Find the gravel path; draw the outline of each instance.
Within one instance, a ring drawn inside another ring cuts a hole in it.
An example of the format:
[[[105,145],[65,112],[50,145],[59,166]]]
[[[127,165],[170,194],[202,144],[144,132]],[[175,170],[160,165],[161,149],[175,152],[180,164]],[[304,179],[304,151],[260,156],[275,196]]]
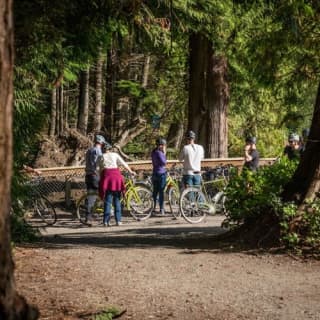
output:
[[[250,319],[282,319],[287,320],[320,319],[320,261],[302,260],[284,255],[242,250],[215,242],[214,235],[225,231],[220,228],[222,217],[209,217],[205,223],[191,226],[180,219],[172,220],[170,216],[152,218],[145,222],[136,222],[126,218],[124,226],[105,228],[100,227],[88,228],[68,219],[60,220],[58,226],[42,230],[43,242],[15,249],[16,277],[18,289],[30,302],[38,305],[41,313],[41,319],[83,319],[85,314],[113,306],[125,312],[120,319],[165,319],[182,320],[213,319],[217,320]]]

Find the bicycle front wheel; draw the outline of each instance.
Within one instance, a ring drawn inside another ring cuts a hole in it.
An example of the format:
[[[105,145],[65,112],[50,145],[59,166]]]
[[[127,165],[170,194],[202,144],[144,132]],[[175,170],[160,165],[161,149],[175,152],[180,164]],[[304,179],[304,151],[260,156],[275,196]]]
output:
[[[203,193],[199,188],[191,187],[187,187],[182,193],[179,202],[180,210],[182,215],[186,221],[193,224],[202,222],[205,219],[207,211],[207,207],[205,195]]]
[[[181,216],[181,212],[179,206],[179,190],[176,188],[174,187],[170,188],[168,195],[170,211],[174,218],[178,218]]]
[[[126,196],[127,203],[127,207],[130,213],[133,217],[135,219],[138,221],[146,220],[147,219],[151,216],[152,212],[153,204],[152,194],[151,190],[145,187],[141,186],[136,186],[131,190],[129,190],[127,195]]]
[[[56,212],[54,206],[46,197],[42,196],[37,199],[34,200],[34,209],[35,211],[44,222],[48,225],[52,225],[56,222],[57,218]]]
[[[77,217],[80,221],[82,223],[89,226],[102,224],[103,222],[104,208],[104,203],[99,197],[97,193],[91,193],[93,194],[87,193],[89,194],[84,194],[78,201],[76,205],[76,213]],[[89,213],[88,208],[88,196],[92,196],[95,197],[94,203]]]

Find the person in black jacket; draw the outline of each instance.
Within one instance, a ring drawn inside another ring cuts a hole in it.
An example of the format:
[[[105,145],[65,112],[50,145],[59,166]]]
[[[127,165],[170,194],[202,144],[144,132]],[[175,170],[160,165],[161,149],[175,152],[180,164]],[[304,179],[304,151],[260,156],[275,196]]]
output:
[[[258,169],[259,165],[259,160],[260,156],[259,153],[256,148],[256,137],[247,137],[245,143],[245,150],[244,148],[245,155],[244,159],[245,157],[244,167],[252,171],[256,171]]]

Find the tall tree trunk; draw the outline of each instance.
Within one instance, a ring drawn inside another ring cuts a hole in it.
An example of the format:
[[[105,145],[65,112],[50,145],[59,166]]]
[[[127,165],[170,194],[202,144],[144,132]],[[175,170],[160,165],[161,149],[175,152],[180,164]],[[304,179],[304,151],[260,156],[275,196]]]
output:
[[[100,55],[97,61],[96,67],[95,78],[95,106],[93,124],[93,131],[98,133],[101,129],[102,125],[102,83],[103,63],[103,57],[104,56]]]
[[[208,68],[208,56],[210,51],[209,46],[209,41],[203,35],[199,34],[191,33],[189,40],[189,92],[188,115],[188,129],[195,131],[198,135],[203,125],[203,115],[206,113],[205,104],[204,90],[206,81],[205,82],[206,71]]]
[[[54,86],[51,92],[51,110],[50,121],[50,125],[49,136],[52,137],[55,135],[56,131],[57,112],[57,90]]]
[[[206,157],[227,157],[227,109],[229,101],[229,87],[226,79],[227,69],[225,58],[215,57],[211,42],[203,35],[196,33],[190,35],[189,43],[190,56],[189,59],[189,72],[190,76],[189,85],[188,125],[188,129],[195,131],[198,136],[197,141],[204,146]]]
[[[226,78],[227,72],[227,63],[225,58],[211,55],[208,66],[205,97],[206,95],[206,102],[208,127],[202,139],[207,147],[207,157],[212,158],[226,158],[228,155],[228,138],[227,115],[227,111],[229,103],[229,86]]]
[[[78,118],[77,129],[84,135],[86,135],[88,126],[89,103],[89,68],[86,69],[88,70],[81,71],[80,78],[80,84],[79,101],[78,114]]]
[[[59,124],[59,135],[61,135],[63,134],[65,130],[64,121],[64,92],[63,85],[61,84],[58,91],[59,97],[59,120],[58,118]]]
[[[1,164],[0,181],[0,200],[1,204],[0,211],[0,319],[14,320],[19,319],[36,319],[38,315],[34,309],[28,306],[24,298],[18,295],[15,289],[15,285],[13,271],[14,267],[12,257],[10,233],[10,225],[9,221],[11,181],[12,171],[12,117],[13,83],[13,35],[12,12],[12,0],[0,0],[0,97],[0,160]]]
[[[149,54],[145,56],[144,64],[143,68],[142,85],[143,88],[147,88],[149,76],[150,68],[150,64],[151,58]]]
[[[170,124],[170,125],[167,137],[167,142],[168,146],[173,148],[178,151],[180,148],[183,138],[184,131],[184,127],[182,122],[175,121]]]
[[[284,201],[294,201],[298,204],[303,205],[304,200],[312,200],[317,197],[320,191],[320,82],[318,89],[309,136],[307,142],[305,151],[304,151],[299,164],[291,180],[286,186],[282,195]]]
[[[105,92],[105,103],[104,114],[105,112],[104,125],[106,133],[109,140],[113,141],[114,135],[114,121],[115,99],[115,86],[117,74],[116,57],[116,53],[114,49],[109,49],[107,56],[106,79],[105,83],[106,87]]]

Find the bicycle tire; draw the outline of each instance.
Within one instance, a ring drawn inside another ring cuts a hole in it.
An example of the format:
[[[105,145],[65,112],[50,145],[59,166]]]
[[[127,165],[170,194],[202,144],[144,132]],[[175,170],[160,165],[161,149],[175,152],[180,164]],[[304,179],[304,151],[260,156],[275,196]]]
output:
[[[146,220],[147,219],[151,216],[152,212],[153,204],[152,193],[150,189],[139,185],[140,186],[135,186],[132,190],[128,191],[128,192],[127,196],[126,194],[127,208],[134,219],[138,221]]]
[[[57,219],[57,217],[55,209],[52,203],[45,197],[41,195],[40,197],[34,200],[34,209],[35,211],[39,216],[46,224],[46,225],[50,226],[56,223]]]
[[[194,224],[202,222],[205,218],[207,214],[207,207],[206,198],[203,192],[199,188],[195,187],[187,187],[182,193],[179,201],[179,205],[181,213],[184,219],[189,223]]]
[[[83,195],[82,195],[77,202],[76,207],[76,215],[80,222],[85,225],[89,226],[98,225],[103,223],[104,208],[104,204],[97,193],[88,193]],[[91,211],[91,215],[89,220],[88,218],[87,209],[87,199],[88,195],[95,195],[96,199]]]
[[[169,205],[171,213],[173,216],[173,217],[177,219],[177,218],[181,217],[181,211],[179,205],[179,196],[180,198],[179,191],[175,187],[171,187],[169,190],[168,195]]]

